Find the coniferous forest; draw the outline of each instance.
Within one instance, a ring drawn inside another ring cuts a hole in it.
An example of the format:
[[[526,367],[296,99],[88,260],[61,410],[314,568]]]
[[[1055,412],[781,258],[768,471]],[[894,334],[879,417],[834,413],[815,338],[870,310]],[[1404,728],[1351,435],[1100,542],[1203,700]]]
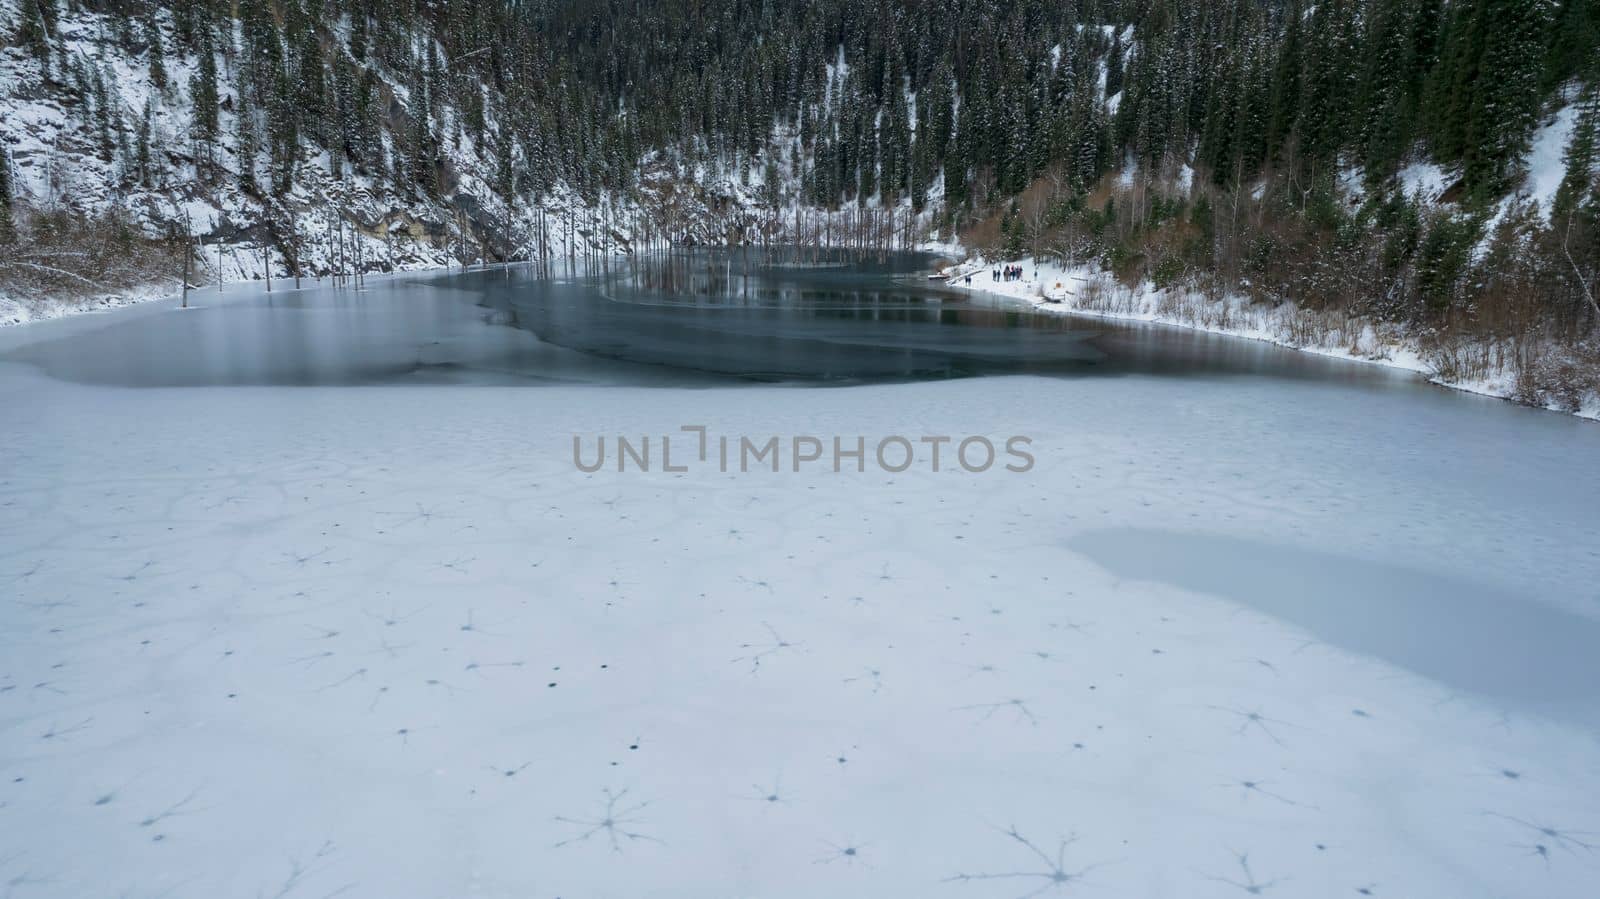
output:
[[[94,227],[119,237],[70,265],[40,257],[5,270],[10,287],[118,283],[195,253],[197,277],[291,277],[341,269],[757,241],[911,247],[934,234],[998,258],[1030,257],[1103,268],[1120,283],[1297,307],[1312,330],[1360,321],[1416,339],[1444,375],[1513,370],[1526,400],[1569,404],[1595,385],[1600,267],[1600,4],[1590,0],[1017,0],[760,0],[619,0],[609,3],[495,0],[3,0],[0,11],[7,104],[0,238],[45,252]],[[219,245],[234,255],[209,264],[203,247]]]

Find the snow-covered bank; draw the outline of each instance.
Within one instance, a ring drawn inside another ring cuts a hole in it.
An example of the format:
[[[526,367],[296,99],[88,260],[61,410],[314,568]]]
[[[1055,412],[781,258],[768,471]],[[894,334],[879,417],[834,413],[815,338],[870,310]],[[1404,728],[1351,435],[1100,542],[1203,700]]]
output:
[[[0,328],[88,313],[103,312],[155,300],[178,299],[181,295],[177,278],[131,287],[122,291],[76,296],[44,296],[28,297],[0,292]],[[362,281],[376,281],[406,275],[443,274],[510,267],[517,269],[536,265],[525,260],[506,263],[477,262],[466,266],[448,260],[423,258],[400,261],[392,271],[372,271],[362,275]],[[244,287],[267,293],[268,283],[259,269],[251,271],[239,266],[221,283],[228,292]],[[333,280],[333,275],[303,277],[297,289],[292,272],[279,270],[271,278],[272,290],[282,292],[315,288]],[[958,241],[939,239],[935,231],[932,237],[916,245],[914,251],[945,257],[957,257],[963,252]],[[192,286],[190,296],[198,302],[219,291],[215,282]],[[597,257],[589,253],[582,262],[562,260],[555,263],[558,269],[594,264]],[[618,252],[611,255],[612,259],[626,261],[632,254]],[[826,216],[825,211],[809,210],[814,220]],[[237,257],[239,247],[227,246],[229,257]],[[825,247],[821,250],[848,250],[844,247]],[[353,274],[343,279],[353,282]]]
[[[181,299],[178,280],[151,284],[118,292],[78,297],[44,297],[28,298],[0,293],[0,328],[85,314],[105,312],[152,301]],[[374,272],[363,276],[363,280],[374,281],[401,276],[448,272],[451,267],[435,265],[418,264],[410,268],[402,268],[390,273]],[[323,286],[323,278],[303,278],[301,288],[296,288],[292,276],[288,278],[274,278],[272,291],[286,293]],[[223,291],[233,293],[242,288],[266,292],[266,281],[247,278],[224,282]],[[190,299],[193,304],[200,305],[220,292],[216,283],[191,287]]]
[[[1502,367],[1494,376],[1467,380],[1443,378],[1417,345],[1397,328],[1379,326],[1369,321],[1322,318],[1289,302],[1272,307],[1253,304],[1237,294],[1212,299],[1181,289],[1157,289],[1146,280],[1133,289],[1120,284],[1098,265],[1070,266],[1032,259],[990,261],[978,255],[945,270],[951,287],[1022,302],[1042,312],[1155,323],[1268,342],[1301,351],[1417,372],[1435,384],[1452,389],[1510,400],[1517,397],[1514,373]],[[1600,396],[1591,394],[1577,411],[1546,407],[1600,421]],[[1011,280],[994,278],[994,271],[1020,265],[1024,277]]]
[[[22,297],[0,293],[0,327],[5,327],[87,313],[101,312],[172,295],[158,285],[151,285],[146,288],[92,296],[63,298],[59,297],[26,299]]]

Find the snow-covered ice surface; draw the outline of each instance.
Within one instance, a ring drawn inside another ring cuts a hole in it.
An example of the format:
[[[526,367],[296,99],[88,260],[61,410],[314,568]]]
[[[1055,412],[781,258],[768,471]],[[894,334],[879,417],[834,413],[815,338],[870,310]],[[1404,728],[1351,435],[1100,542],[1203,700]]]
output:
[[[1066,896],[1590,896],[1600,873],[1600,711],[1596,704],[1600,429],[1585,421],[1442,391],[1279,377],[1005,377],[836,389],[433,386],[134,388],[67,382],[13,358],[19,347],[193,315],[158,305],[6,330],[0,349],[0,879],[8,899],[44,897]],[[1030,435],[1033,471],[790,472],[576,470],[572,436],[677,434],[684,424],[732,435]]]

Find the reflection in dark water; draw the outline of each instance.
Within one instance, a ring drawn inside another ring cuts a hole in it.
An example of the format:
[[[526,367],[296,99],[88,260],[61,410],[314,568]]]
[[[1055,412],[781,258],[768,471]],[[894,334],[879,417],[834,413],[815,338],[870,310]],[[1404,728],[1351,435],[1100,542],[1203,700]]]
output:
[[[933,257],[905,252],[878,259],[835,254],[724,250],[648,258],[572,280],[505,285],[485,284],[479,301],[545,341],[589,355],[732,379],[842,384],[1022,373],[1049,375],[1122,374],[1263,374],[1290,377],[1393,380],[1395,375],[1314,357],[1260,343],[1160,327],[1046,313],[927,280]]]
[[[1092,344],[1093,332],[1077,329],[1064,320],[966,303],[965,298],[926,280],[928,258],[906,254],[885,262],[833,263],[775,259],[767,253],[706,252],[642,261],[583,280],[485,289],[481,302],[509,313],[516,324],[545,341],[593,355],[687,371],[754,380],[849,382],[959,377],[1000,372],[1057,370],[1103,361],[1105,354]]]
[[[696,252],[618,263],[547,280],[518,269],[373,282],[363,292],[324,286],[226,301],[204,308],[130,316],[0,354],[0,359],[31,363],[64,380],[130,386],[249,384],[582,383],[699,386],[778,381],[843,384],[1019,373],[1062,375],[1138,373],[1172,375],[1242,374],[1393,381],[1392,374],[1295,353],[1263,344],[1177,330],[1039,313],[945,287],[926,278],[933,258],[919,254],[893,254],[882,260],[822,254],[733,250]]]

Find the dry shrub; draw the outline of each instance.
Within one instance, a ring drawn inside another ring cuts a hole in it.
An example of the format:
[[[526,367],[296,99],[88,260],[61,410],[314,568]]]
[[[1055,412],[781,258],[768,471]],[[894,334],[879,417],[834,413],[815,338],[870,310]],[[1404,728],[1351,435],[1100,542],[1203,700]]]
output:
[[[15,238],[0,251],[0,292],[32,300],[66,299],[118,293],[166,280],[177,286],[182,268],[182,242],[177,240],[154,239],[140,232],[126,215],[115,209],[102,215],[90,216],[67,210],[44,211],[19,208]]]

